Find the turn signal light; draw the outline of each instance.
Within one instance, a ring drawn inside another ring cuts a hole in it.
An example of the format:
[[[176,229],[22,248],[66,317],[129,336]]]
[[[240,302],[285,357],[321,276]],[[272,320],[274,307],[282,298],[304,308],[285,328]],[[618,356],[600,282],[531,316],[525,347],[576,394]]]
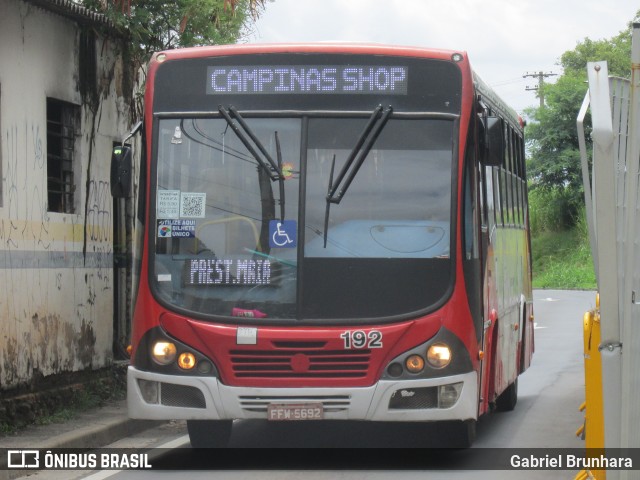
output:
[[[189,370],[194,368],[196,364],[196,358],[192,353],[186,352],[181,354],[180,354],[178,358],[178,362],[177,362],[179,367],[185,370]]]
[[[425,360],[420,356],[415,354],[408,357],[405,362],[405,366],[408,371],[412,373],[417,373],[421,372],[424,368],[425,364]]]

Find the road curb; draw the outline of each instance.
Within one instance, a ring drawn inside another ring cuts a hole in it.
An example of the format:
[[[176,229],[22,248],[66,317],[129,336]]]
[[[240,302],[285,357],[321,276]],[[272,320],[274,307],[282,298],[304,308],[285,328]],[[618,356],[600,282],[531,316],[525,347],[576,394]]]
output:
[[[47,450],[72,448],[93,449],[104,447],[121,439],[167,423],[161,420],[143,420],[131,419],[126,416],[126,411],[122,401],[120,404],[86,413],[81,415],[77,418],[61,424],[48,425],[32,427],[13,436],[0,437],[0,449],[26,450],[31,449]],[[8,456],[0,455],[0,480],[10,480],[32,474],[35,470],[8,470]]]
[[[110,419],[99,425],[92,425],[69,432],[64,433],[53,438],[48,439],[46,448],[99,448],[112,443],[120,439],[166,423],[165,421],[143,420],[137,420],[125,418]]]

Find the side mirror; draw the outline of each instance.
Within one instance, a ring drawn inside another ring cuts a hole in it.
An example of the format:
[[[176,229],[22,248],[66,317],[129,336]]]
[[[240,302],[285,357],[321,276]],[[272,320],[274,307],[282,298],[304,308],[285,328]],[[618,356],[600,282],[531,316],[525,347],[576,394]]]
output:
[[[132,150],[130,146],[126,145],[114,147],[111,160],[111,193],[114,198],[130,198],[132,187]]]
[[[142,121],[138,121],[132,128],[125,138],[124,138],[122,143],[123,145],[132,137],[142,129],[143,123]]]
[[[124,143],[141,130],[143,125],[143,121],[138,121],[133,127],[124,139],[121,146],[115,146],[112,151],[110,179],[111,183],[111,193],[114,198],[130,198],[132,195],[132,148]]]
[[[502,120],[498,117],[492,116],[485,116],[483,120],[484,149],[483,154],[483,164],[487,166],[499,166],[504,163],[505,143],[504,132]]]

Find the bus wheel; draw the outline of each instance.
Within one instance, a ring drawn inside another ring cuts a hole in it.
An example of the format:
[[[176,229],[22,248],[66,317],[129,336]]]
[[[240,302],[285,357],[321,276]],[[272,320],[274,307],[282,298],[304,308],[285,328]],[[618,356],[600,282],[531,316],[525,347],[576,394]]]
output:
[[[232,428],[232,420],[187,420],[187,428],[191,445],[195,448],[219,448],[227,446],[231,436]]]
[[[496,409],[499,411],[511,411],[515,408],[517,401],[518,389],[517,387],[518,379],[516,378],[513,383],[508,386],[498,397],[496,400]]]

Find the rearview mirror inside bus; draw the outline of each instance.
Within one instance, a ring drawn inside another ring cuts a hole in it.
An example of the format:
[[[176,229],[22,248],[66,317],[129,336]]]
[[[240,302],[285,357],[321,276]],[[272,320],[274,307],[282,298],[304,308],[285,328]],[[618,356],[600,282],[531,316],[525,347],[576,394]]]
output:
[[[503,164],[504,155],[505,151],[504,132],[502,120],[498,117],[492,116],[487,116],[485,125],[484,126],[484,148],[483,163],[488,166],[499,166]]]
[[[122,145],[113,147],[111,163],[111,193],[114,198],[129,198],[131,195],[132,179],[132,150],[130,146],[126,145]]]

